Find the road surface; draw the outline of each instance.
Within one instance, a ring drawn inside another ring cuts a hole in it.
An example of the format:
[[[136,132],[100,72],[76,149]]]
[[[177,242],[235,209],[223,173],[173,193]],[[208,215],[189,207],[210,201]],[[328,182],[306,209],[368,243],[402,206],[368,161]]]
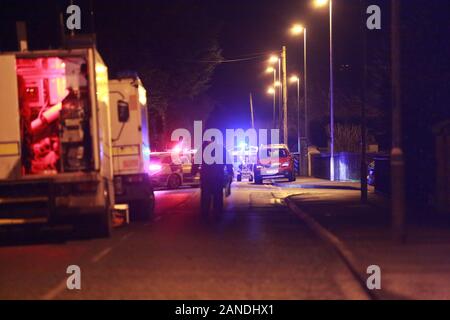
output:
[[[121,228],[115,229],[110,239],[93,239],[87,240],[71,239],[69,229],[43,231],[32,239],[24,239],[22,230],[0,234],[0,299],[362,299],[366,297],[347,269],[333,250],[316,237],[301,221],[287,210],[280,199],[290,193],[299,191],[268,184],[259,186],[245,182],[235,183],[232,190],[232,196],[226,200],[225,213],[205,223],[198,218],[200,189],[189,188],[172,191],[157,191],[156,196],[157,202],[155,219],[147,223],[137,223]],[[67,277],[66,270],[69,265],[78,265],[81,271],[81,290],[68,290],[66,284]]]

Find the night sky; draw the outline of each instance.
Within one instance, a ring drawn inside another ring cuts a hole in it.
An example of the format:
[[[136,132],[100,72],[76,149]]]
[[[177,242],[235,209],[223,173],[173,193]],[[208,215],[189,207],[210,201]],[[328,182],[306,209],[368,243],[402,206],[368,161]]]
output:
[[[255,60],[233,63],[226,63],[219,65],[213,77],[210,89],[207,93],[233,116],[229,120],[229,125],[246,127],[249,123],[248,93],[253,92],[257,124],[264,125],[271,115],[271,98],[266,95],[266,90],[272,78],[264,73],[267,57],[271,52],[276,53],[285,44],[288,48],[288,73],[298,73],[302,63],[302,38],[293,39],[287,31],[292,22],[300,21],[308,25],[309,67],[310,83],[320,83],[321,90],[327,90],[328,82],[328,14],[327,9],[314,10],[310,0],[211,0],[209,1],[190,1],[202,4],[206,12],[219,27],[219,42],[224,59],[235,59],[257,54],[264,54]],[[145,23],[146,8],[150,4],[158,4],[158,1],[104,1],[98,0],[94,2],[95,14],[95,27],[98,34],[99,49],[110,68],[115,69],[113,59],[114,49],[128,47],[132,55],[133,39],[152,36],[153,32],[164,33],[164,30],[149,30]],[[58,46],[58,14],[70,1],[47,1],[2,1],[0,50],[14,50],[16,46],[14,20],[23,19],[28,22],[30,49],[39,49]],[[336,1],[334,12],[335,54],[337,73],[340,65],[348,65],[355,69],[360,50],[358,28],[360,24],[359,15],[359,0]],[[311,117],[323,115],[326,111],[326,101],[318,99],[311,93],[311,98],[314,104],[311,108]],[[73,1],[82,7],[83,30],[90,29],[89,8],[89,1]],[[115,35],[124,35],[124,24],[130,36],[123,38]],[[295,89],[291,88],[290,94],[294,99]],[[389,27],[385,24],[385,31]]]
[[[236,59],[261,54],[258,59],[234,63],[225,63],[218,65],[212,78],[209,90],[205,93],[218,108],[217,113],[227,127],[248,127],[250,123],[248,95],[253,92],[256,126],[268,128],[271,118],[272,100],[265,92],[271,81],[271,77],[265,73],[267,56],[280,50],[282,45],[286,45],[288,53],[288,73],[298,73],[302,66],[302,38],[292,39],[287,30],[293,22],[300,21],[308,26],[308,62],[310,118],[322,132],[328,111],[329,29],[327,9],[314,10],[310,0],[212,0],[204,1],[186,0],[187,9],[183,16],[190,18],[189,5],[198,5],[209,19],[211,28],[218,28],[217,38],[224,59]],[[136,0],[119,1],[93,0],[95,15],[95,30],[98,36],[98,47],[113,76],[116,71],[132,68],[133,64],[152,62],[165,55],[164,46],[173,42],[173,30],[152,28],[151,20],[157,17],[164,19],[165,13],[161,8],[172,6],[167,0],[140,1]],[[445,54],[448,48],[442,39],[448,38],[449,2],[444,0],[412,0],[403,2],[405,48],[415,48],[405,51],[405,60],[422,63],[426,72],[434,67],[425,68],[425,62],[434,62],[441,67],[446,63]],[[361,61],[362,53],[360,7],[360,0],[334,0],[334,34],[336,109],[346,107],[346,100],[341,100],[339,92],[358,94],[361,88]],[[15,21],[20,19],[27,21],[30,49],[42,49],[59,46],[59,14],[71,1],[22,1],[2,0],[0,4],[0,51],[16,50]],[[368,58],[368,65],[378,59],[377,69],[384,69],[388,76],[390,52],[389,0],[373,0],[369,4],[378,4],[382,9],[382,30],[366,31]],[[386,96],[377,106],[385,113],[377,119],[385,125],[384,132],[390,125],[390,114],[389,92],[385,89],[374,88]],[[83,32],[91,32],[89,13],[91,0],[73,1],[82,8]],[[296,117],[295,88],[289,87],[289,118]],[[425,79],[411,71],[420,66],[410,65],[405,69],[408,79],[418,78],[411,84],[422,83]],[[135,59],[135,53],[141,49],[141,43],[151,46],[151,54],[142,59]],[[326,138],[315,132],[311,135],[317,144],[326,145]],[[441,83],[438,78],[428,77],[429,87]],[[191,29],[189,21],[186,25],[174,24],[174,28]],[[435,53],[440,53],[439,59],[422,58]],[[371,74],[368,83],[369,88],[376,84]],[[389,139],[385,137],[384,146],[389,148]],[[125,53],[126,58],[121,60],[116,59]],[[384,85],[388,87],[390,82],[385,78]]]

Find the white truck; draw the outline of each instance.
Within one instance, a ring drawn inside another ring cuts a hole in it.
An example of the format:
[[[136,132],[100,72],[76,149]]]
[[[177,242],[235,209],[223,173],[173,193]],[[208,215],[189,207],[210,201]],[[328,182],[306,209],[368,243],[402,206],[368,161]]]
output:
[[[94,46],[81,49],[66,49],[42,51],[25,51],[0,54],[0,225],[27,224],[48,224],[71,223],[90,236],[109,236],[111,229],[111,212],[114,202],[110,115],[108,80],[107,68]]]
[[[129,205],[131,221],[144,221],[149,220],[154,209],[155,199],[152,185],[149,176],[150,153],[146,91],[138,77],[128,77],[109,81],[112,137],[114,182],[116,203],[125,203]]]

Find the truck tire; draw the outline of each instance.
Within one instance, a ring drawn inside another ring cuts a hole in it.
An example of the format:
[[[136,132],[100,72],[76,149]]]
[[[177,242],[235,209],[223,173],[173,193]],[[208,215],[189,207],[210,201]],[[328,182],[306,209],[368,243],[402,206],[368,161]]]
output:
[[[112,229],[111,212],[108,207],[108,209],[105,209],[105,213],[99,214],[93,217],[92,228],[90,235],[95,238],[107,238],[111,236]]]
[[[255,183],[256,185],[260,185],[264,182],[263,181],[262,177],[256,176],[255,177]]]
[[[242,181],[242,177],[239,173],[239,176],[238,174],[236,178],[238,182],[241,182]]]
[[[110,236],[112,231],[111,213],[109,209],[107,211],[105,208],[105,212],[100,214],[96,213],[91,214],[84,217],[76,217],[76,222],[74,223],[74,227],[76,236],[83,239],[96,238],[106,238]]]
[[[85,217],[77,218],[77,222],[75,224],[75,229],[76,233],[80,235],[84,238],[106,238],[111,236],[112,230],[112,213],[111,209],[112,207],[109,192],[108,185],[105,181],[104,194],[105,206],[101,213],[94,213]]]
[[[153,194],[148,198],[146,199],[136,200],[129,203],[130,215],[130,220],[133,222],[140,221],[144,222],[145,221],[149,221],[151,218],[154,212],[155,202],[155,198]]]
[[[167,187],[170,189],[176,189],[180,187],[182,183],[180,176],[177,174],[172,174],[169,178],[167,183]]]

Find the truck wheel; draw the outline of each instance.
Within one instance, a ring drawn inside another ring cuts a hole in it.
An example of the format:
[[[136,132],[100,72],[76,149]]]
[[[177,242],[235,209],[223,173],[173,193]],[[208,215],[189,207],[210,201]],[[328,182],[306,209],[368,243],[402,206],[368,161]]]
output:
[[[173,174],[169,177],[167,185],[169,189],[176,189],[180,187],[182,182],[180,176],[176,174]]]
[[[152,194],[149,198],[140,200],[133,201],[129,203],[130,213],[130,220],[133,221],[149,221],[154,213],[155,201],[154,195]]]
[[[263,183],[263,179],[261,177],[255,176],[255,184],[260,185]]]
[[[93,220],[91,235],[96,238],[106,238],[111,236],[112,228],[111,213],[109,209],[105,209],[105,213],[93,217],[94,222]]]
[[[76,236],[83,239],[96,238],[106,238],[111,235],[112,227],[111,214],[110,210],[104,210],[107,212],[100,214],[97,213],[83,217],[77,217],[74,226]]]
[[[241,182],[242,180],[242,176],[241,175],[237,175],[236,179],[237,179],[238,182]]]
[[[249,178],[249,182],[253,182],[253,175],[250,175]]]

